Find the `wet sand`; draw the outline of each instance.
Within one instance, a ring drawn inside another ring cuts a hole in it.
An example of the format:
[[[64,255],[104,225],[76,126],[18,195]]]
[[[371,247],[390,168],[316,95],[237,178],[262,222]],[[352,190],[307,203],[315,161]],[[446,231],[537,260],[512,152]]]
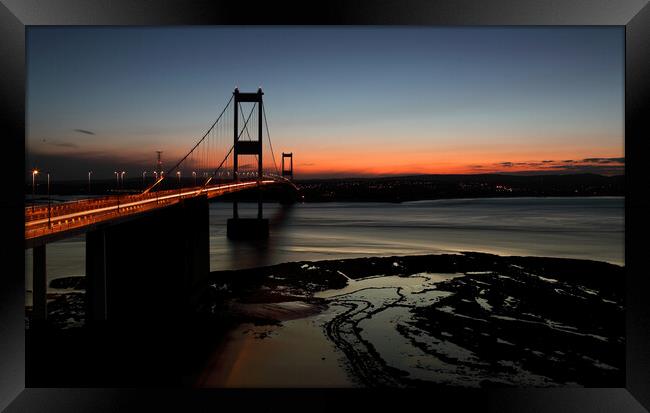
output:
[[[533,387],[565,386],[619,387],[624,385],[624,356],[623,267],[595,261],[531,257],[503,257],[489,254],[466,253],[460,254],[372,258],[290,263],[254,269],[212,273],[213,313],[239,320],[198,377],[196,385],[202,387],[383,387],[461,386],[472,387],[504,386]]]

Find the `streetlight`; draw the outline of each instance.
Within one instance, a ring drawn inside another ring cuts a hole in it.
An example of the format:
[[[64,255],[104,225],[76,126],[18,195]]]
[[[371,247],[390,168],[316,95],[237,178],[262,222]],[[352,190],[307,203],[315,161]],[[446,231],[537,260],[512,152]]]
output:
[[[91,176],[92,172],[90,169],[88,172],[88,192],[90,195],[91,183]]]
[[[116,188],[119,188],[119,175],[117,171],[114,171],[114,173],[116,176]]]
[[[50,175],[48,171],[47,176],[47,184],[48,204],[48,227],[52,228],[51,227],[51,207],[50,188]]]
[[[143,189],[145,186],[145,181],[146,171],[143,171],[142,175],[143,179]]]
[[[194,186],[196,186],[196,173],[194,170],[192,173],[194,180]]]
[[[181,190],[181,182],[180,184],[181,172],[179,171],[176,172],[178,178],[178,182],[179,196],[180,198]]]
[[[127,172],[123,171],[121,173],[121,182],[123,188],[124,186],[124,174]]]
[[[40,172],[36,169],[35,168],[32,172],[32,212],[34,211],[35,193],[35,176]]]

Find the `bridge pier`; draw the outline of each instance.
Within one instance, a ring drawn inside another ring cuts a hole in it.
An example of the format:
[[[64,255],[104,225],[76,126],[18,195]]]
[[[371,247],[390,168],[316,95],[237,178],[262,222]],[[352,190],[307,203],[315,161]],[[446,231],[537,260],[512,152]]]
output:
[[[227,220],[227,237],[231,239],[264,239],[269,237],[269,221],[265,218],[240,218],[236,217]]]
[[[46,257],[46,245],[45,244],[33,247],[33,279],[32,300],[33,304],[32,309],[32,320],[45,320],[47,317],[47,280]]]
[[[33,322],[26,331],[26,368],[29,387],[67,386],[74,387],[84,386],[103,387],[182,386],[193,373],[190,369],[210,350],[216,336],[214,323],[207,312],[198,311],[196,306],[208,289],[209,263],[209,216],[207,196],[183,200],[179,203],[96,227],[86,235],[87,322],[84,328],[61,329],[51,328],[44,322]],[[34,247],[34,293],[35,315],[44,314],[45,292],[45,247]]]
[[[107,281],[106,266],[106,231],[102,229],[86,233],[86,321],[89,322],[107,320],[107,297],[106,285]]]
[[[184,200],[180,203],[147,214],[128,221],[100,228],[87,234],[86,256],[87,280],[87,321],[116,320],[123,322],[134,322],[145,319],[176,319],[179,315],[190,313],[207,287],[207,278],[209,274],[209,218],[207,196]]]

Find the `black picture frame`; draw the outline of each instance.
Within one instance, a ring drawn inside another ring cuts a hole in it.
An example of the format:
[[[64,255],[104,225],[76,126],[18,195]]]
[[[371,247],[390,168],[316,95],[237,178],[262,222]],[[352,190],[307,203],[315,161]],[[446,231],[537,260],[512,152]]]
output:
[[[650,289],[650,278],[644,273],[645,236],[650,228],[647,176],[645,157],[649,155],[648,103],[650,94],[647,78],[650,73],[650,9],[647,0],[590,0],[542,2],[537,0],[443,1],[332,1],[315,4],[308,2],[297,4],[273,2],[254,4],[247,2],[132,1],[126,0],[99,1],[67,0],[48,1],[26,0],[2,0],[0,7],[0,132],[5,172],[2,179],[4,190],[0,200],[0,229],[2,236],[0,283],[0,409],[10,412],[41,411],[155,411],[165,408],[184,411],[221,408],[232,403],[246,408],[280,410],[320,408],[336,409],[369,408],[397,409],[423,402],[432,408],[443,406],[459,410],[511,412],[589,412],[593,411],[640,412],[650,410],[650,305],[645,296]],[[625,211],[626,317],[626,387],[607,389],[488,389],[444,391],[350,390],[250,390],[124,389],[53,389],[25,388],[24,239],[25,79],[25,27],[32,25],[201,25],[208,24],[273,24],[482,25],[625,25],[626,51],[625,128],[626,186]]]

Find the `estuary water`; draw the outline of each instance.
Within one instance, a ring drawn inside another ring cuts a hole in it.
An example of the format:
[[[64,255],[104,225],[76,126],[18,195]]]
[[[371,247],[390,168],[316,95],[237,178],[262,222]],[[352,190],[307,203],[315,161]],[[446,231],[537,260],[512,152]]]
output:
[[[271,235],[268,241],[263,243],[234,243],[227,240],[225,222],[231,215],[230,205],[216,204],[211,205],[211,270],[247,268],[284,262],[376,256],[407,255],[474,251],[506,255],[526,255],[590,259],[624,265],[624,197],[595,197],[590,198],[490,198],[419,201],[396,204],[386,203],[327,203],[299,204],[289,208],[273,205],[265,206],[265,216],[270,219]],[[255,217],[255,205],[246,205],[242,214]]]
[[[229,241],[226,236],[226,220],[232,216],[232,204],[216,202],[210,205],[210,243],[212,271],[247,268],[293,261],[338,259],[375,256],[412,255],[474,251],[506,255],[524,255],[588,259],[624,265],[624,197],[568,198],[498,198],[435,200],[400,203],[306,203],[286,207],[276,204],[265,204],[264,214],[270,221],[270,238],[262,242]],[[47,246],[48,279],[85,274],[85,241],[83,236],[52,243]],[[27,298],[30,303],[32,263],[31,250],[26,250],[26,276]],[[239,203],[240,217],[256,216],[257,204]]]

